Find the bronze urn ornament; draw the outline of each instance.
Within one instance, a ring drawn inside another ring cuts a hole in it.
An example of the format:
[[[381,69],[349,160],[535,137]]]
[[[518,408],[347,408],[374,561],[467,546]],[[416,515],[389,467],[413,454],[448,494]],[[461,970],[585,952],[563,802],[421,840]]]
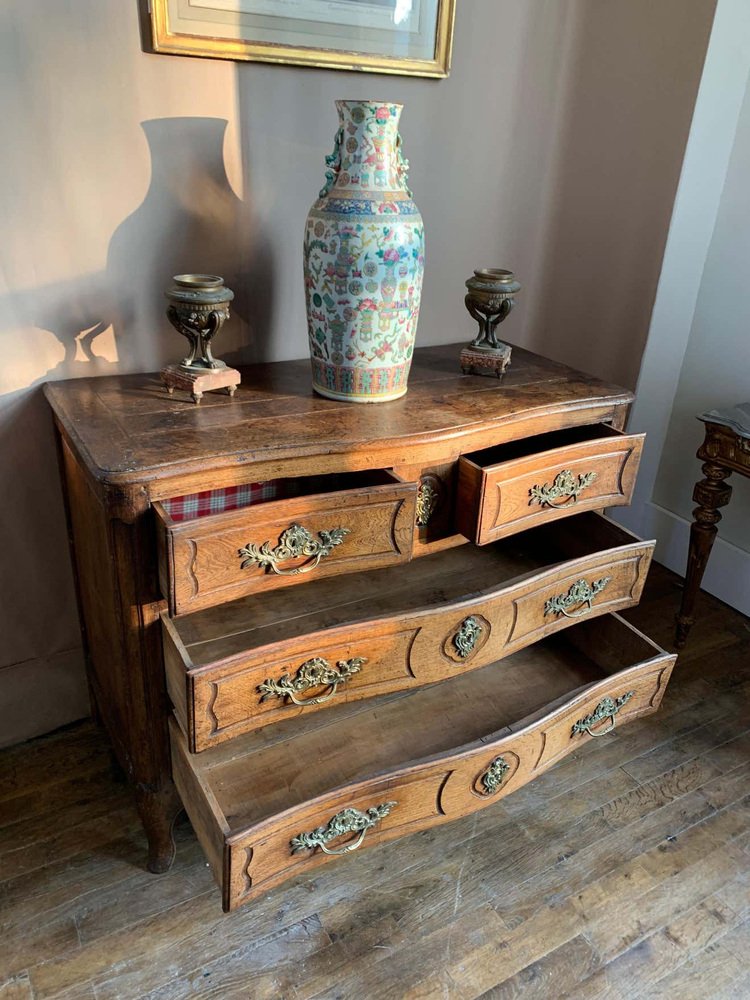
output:
[[[498,325],[507,318],[515,303],[514,295],[522,288],[512,271],[498,268],[475,269],[474,275],[465,282],[467,290],[465,305],[470,314],[479,324],[479,335],[461,352],[460,361],[463,374],[484,374],[500,376],[510,364],[512,347],[496,338],[495,331]]]
[[[215,275],[197,274],[184,274],[173,277],[174,284],[165,293],[169,303],[167,317],[175,328],[187,339],[189,347],[187,354],[180,363],[166,366],[161,372],[162,381],[171,395],[175,388],[187,390],[195,403],[199,403],[204,392],[225,388],[231,397],[240,381],[240,373],[212,355],[212,342],[229,317],[229,305],[235,294],[224,285],[223,278]]]

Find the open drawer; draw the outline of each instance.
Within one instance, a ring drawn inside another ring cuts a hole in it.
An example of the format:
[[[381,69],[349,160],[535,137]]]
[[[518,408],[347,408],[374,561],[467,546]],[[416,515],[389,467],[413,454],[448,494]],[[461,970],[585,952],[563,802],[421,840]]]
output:
[[[457,528],[464,536],[482,545],[541,523],[552,521],[576,512],[630,503],[645,434],[625,434],[607,425],[600,424],[567,429],[530,437],[463,456],[459,460],[457,497]]]
[[[173,779],[223,892],[224,909],[233,909],[293,875],[305,875],[328,860],[344,863],[339,855],[455,819],[496,802],[596,736],[596,744],[606,744],[607,734],[633,719],[654,711],[660,704],[675,659],[614,614],[584,623],[513,656],[442,684],[285,722],[198,755],[190,754],[182,731],[171,721]]]
[[[277,591],[177,618],[162,617],[167,686],[175,711],[191,751],[200,751],[238,735],[300,714],[308,715],[326,707],[445,680],[478,669],[579,620],[632,606],[639,601],[654,547],[600,514],[589,513],[481,548],[465,545],[417,559],[405,566],[307,584],[302,604],[298,591]]]
[[[184,510],[186,497],[153,504],[157,518],[160,583],[172,615],[216,605],[250,593],[265,591],[314,578],[402,563],[411,559],[415,517],[417,483],[404,482],[392,472],[381,470],[274,481],[270,499],[260,490],[255,491],[247,507],[178,520],[173,515],[174,509]]]

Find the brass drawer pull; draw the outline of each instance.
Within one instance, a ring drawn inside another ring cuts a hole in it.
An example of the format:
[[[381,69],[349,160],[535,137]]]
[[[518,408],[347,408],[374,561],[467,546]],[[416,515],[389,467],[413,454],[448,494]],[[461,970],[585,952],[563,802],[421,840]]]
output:
[[[421,527],[427,526],[432,516],[438,507],[440,499],[439,482],[435,476],[425,476],[420,480],[417,492],[416,505],[416,526]]]
[[[577,502],[579,494],[596,480],[598,473],[591,471],[574,477],[573,471],[565,469],[561,471],[555,478],[551,486],[547,484],[541,486],[533,485],[529,490],[529,506],[539,502],[542,507],[546,506],[561,509],[571,506]],[[565,498],[563,503],[556,502]]]
[[[630,691],[615,699],[607,696],[596,706],[594,712],[575,722],[572,728],[571,736],[586,733],[592,737],[597,737],[609,734],[616,726],[616,716],[622,706],[632,698],[635,692]],[[610,723],[609,727],[596,732],[591,728],[606,719],[609,719]]]
[[[498,756],[492,762],[482,776],[481,781],[485,794],[490,795],[497,791],[511,767],[502,756]]]
[[[390,801],[369,808],[364,812],[354,808],[347,808],[334,815],[325,825],[306,833],[301,833],[290,840],[291,853],[296,853],[305,850],[313,850],[319,847],[323,853],[330,855],[341,855],[353,852],[361,845],[367,832],[389,813],[397,805],[397,801]],[[356,840],[338,849],[331,849],[326,846],[330,841],[347,833],[358,833]]]
[[[544,615],[553,614],[561,614],[569,618],[577,618],[586,614],[591,610],[593,598],[605,589],[611,578],[607,577],[594,581],[590,584],[583,578],[574,583],[566,594],[559,594],[546,601],[544,608]],[[578,612],[570,612],[568,609],[581,604],[587,605]]]
[[[459,657],[463,659],[467,658],[473,651],[483,632],[483,627],[475,616],[468,616],[461,624],[453,637],[453,644]]]
[[[350,533],[349,528],[335,528],[329,531],[319,531],[317,541],[308,529],[298,524],[294,523],[280,535],[278,545],[272,549],[268,540],[259,547],[251,542],[238,550],[243,569],[256,565],[279,575],[297,575],[311,571],[343,541],[346,535]],[[302,566],[286,569],[281,568],[279,564],[284,561],[308,556],[312,561]]]
[[[336,693],[338,685],[344,683],[355,674],[359,672],[367,660],[362,657],[355,657],[348,660],[339,660],[335,668],[323,657],[316,657],[306,661],[300,666],[293,677],[286,673],[277,680],[267,679],[258,686],[262,702],[271,697],[289,698],[292,703],[300,707],[323,704],[333,698]],[[297,696],[312,688],[322,686],[332,688],[327,694],[312,698],[299,700]]]

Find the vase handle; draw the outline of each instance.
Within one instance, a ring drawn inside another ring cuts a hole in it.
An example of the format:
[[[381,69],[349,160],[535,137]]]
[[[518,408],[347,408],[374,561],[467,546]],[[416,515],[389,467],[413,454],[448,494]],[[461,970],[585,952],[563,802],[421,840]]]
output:
[[[341,167],[341,144],[343,140],[343,128],[339,128],[336,133],[333,150],[331,154],[325,157],[326,168],[325,177],[325,184],[319,193],[319,197],[324,197],[328,195],[337,177]]]
[[[409,196],[412,197],[412,192],[407,183],[409,167],[409,161],[403,156],[402,147],[402,139],[400,131],[397,136],[396,144],[397,166],[397,171],[399,182],[403,184],[404,189]]]

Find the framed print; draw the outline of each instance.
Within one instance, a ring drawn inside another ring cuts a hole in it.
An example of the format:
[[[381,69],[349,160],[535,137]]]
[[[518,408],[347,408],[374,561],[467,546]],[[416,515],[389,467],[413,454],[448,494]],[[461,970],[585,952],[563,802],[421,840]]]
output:
[[[163,53],[431,77],[446,77],[449,71],[456,0],[149,0],[153,51]]]

